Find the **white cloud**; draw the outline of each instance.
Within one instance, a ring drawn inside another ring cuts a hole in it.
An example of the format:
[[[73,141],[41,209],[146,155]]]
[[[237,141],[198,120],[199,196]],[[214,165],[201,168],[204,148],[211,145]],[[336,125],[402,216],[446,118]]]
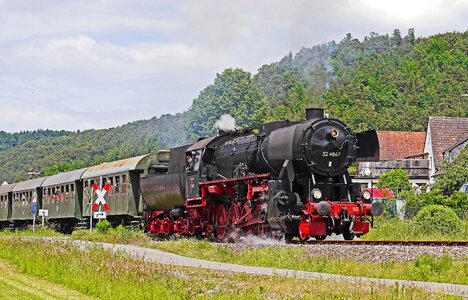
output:
[[[161,1],[97,0],[79,1],[67,0],[29,1],[0,0],[0,109],[7,118],[0,118],[0,129],[14,130],[40,128],[65,128],[70,129],[96,127],[103,128],[168,112],[180,112],[188,108],[193,98],[226,67],[242,67],[254,73],[261,65],[278,60],[290,51],[296,52],[302,47],[342,39],[348,31],[359,38],[371,32],[391,33],[394,28],[399,28],[403,34],[414,26],[417,35],[428,35],[440,32],[467,29],[468,1],[405,1],[401,0],[385,1],[364,0],[310,1],[303,0],[291,1]],[[33,118],[34,114],[47,114],[46,118]],[[89,107],[93,107],[93,112],[86,114]],[[14,123],[15,117],[23,120]]]

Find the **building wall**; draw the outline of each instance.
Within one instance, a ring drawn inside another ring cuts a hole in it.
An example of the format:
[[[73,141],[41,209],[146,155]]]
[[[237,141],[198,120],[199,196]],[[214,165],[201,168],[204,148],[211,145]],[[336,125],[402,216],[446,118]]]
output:
[[[429,171],[428,174],[429,180],[431,184],[435,182],[433,176],[436,172],[435,165],[434,155],[433,151],[431,133],[430,124],[429,122],[428,126],[425,143],[424,152],[428,154],[428,160],[429,164],[428,167]]]
[[[353,182],[360,183],[369,187],[375,186],[380,176],[394,169],[402,169],[406,171],[408,175],[410,183],[414,186],[428,185],[429,181],[429,160],[425,159],[402,159],[400,160],[393,160],[374,162],[363,162],[359,163],[359,167],[358,174],[353,178]],[[368,167],[370,171],[370,176],[365,175],[365,172]]]
[[[466,142],[461,143],[455,147],[445,152],[444,153],[444,160],[446,160],[450,162],[465,148],[468,143],[468,140],[464,141]]]

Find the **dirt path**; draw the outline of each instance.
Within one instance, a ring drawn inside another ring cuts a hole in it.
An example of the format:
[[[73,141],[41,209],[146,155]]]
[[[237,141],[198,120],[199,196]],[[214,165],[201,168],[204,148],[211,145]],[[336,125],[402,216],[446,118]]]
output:
[[[71,290],[63,286],[51,283],[45,280],[32,276],[18,272],[15,266],[3,260],[0,260],[0,299],[44,299],[51,300],[68,299],[72,300],[87,299],[93,299],[74,290]]]

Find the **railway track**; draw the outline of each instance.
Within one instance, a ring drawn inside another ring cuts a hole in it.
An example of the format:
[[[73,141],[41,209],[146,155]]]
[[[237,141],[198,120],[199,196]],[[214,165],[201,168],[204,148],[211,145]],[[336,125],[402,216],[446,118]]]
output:
[[[416,241],[406,241],[384,240],[329,240],[317,241],[313,240],[307,241],[301,242],[303,241],[296,241],[294,240],[289,243],[294,244],[305,244],[309,245],[314,244],[335,244],[358,245],[407,245],[436,246],[468,246],[468,241],[420,241],[422,240]]]

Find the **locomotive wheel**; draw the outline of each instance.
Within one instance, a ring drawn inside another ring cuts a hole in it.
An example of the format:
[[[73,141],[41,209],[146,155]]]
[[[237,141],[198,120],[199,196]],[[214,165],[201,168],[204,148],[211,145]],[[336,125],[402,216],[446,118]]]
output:
[[[302,241],[307,241],[310,237],[310,236],[306,234],[299,230],[299,239]]]
[[[216,225],[216,237],[217,235],[218,240],[222,240],[225,238],[227,226],[227,218],[226,209],[225,207],[222,203],[220,206],[219,204],[216,213],[216,221],[215,219]]]
[[[235,223],[240,217],[240,211],[239,206],[234,203],[230,206],[227,219],[227,226],[226,224],[227,233],[225,234],[230,241],[236,241],[239,237],[240,233],[240,229],[236,227]]]
[[[315,238],[317,241],[321,241],[326,239],[327,236],[325,235],[321,236],[315,236]]]
[[[342,233],[344,240],[353,240],[355,236],[355,234],[352,234],[347,230],[343,231]]]
[[[241,223],[250,221],[253,219],[253,215],[251,209],[250,211],[250,206],[246,203],[245,203],[242,209],[241,217],[242,216],[247,215],[243,220]],[[244,234],[247,236],[253,234],[254,232],[254,226],[252,225],[247,226],[243,227]]]

